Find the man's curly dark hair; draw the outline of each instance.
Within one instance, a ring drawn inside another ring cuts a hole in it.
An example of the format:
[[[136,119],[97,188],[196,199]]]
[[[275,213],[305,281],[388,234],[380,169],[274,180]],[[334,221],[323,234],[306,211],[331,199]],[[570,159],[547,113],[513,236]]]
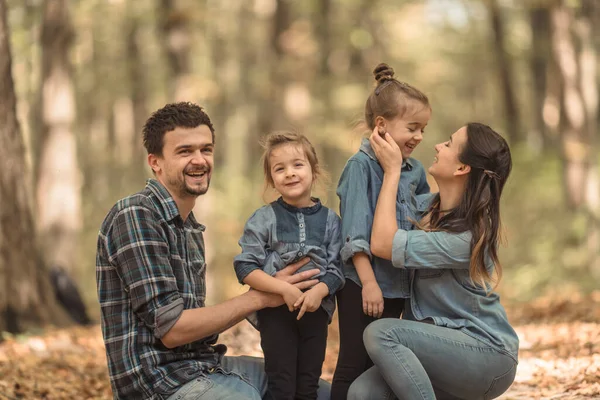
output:
[[[158,156],[162,156],[164,141],[164,134],[177,128],[195,128],[201,125],[207,125],[211,131],[213,144],[215,140],[214,133],[214,128],[209,117],[205,112],[202,107],[190,102],[180,102],[176,103],[171,103],[154,112],[146,122],[143,128],[143,141],[148,154],[153,154]]]

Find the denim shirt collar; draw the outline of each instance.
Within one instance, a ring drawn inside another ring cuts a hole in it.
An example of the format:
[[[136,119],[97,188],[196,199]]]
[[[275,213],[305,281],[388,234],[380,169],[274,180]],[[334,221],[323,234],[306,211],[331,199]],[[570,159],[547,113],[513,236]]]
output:
[[[371,146],[368,138],[363,138],[361,143],[360,150],[373,160],[378,162],[378,160]],[[412,170],[413,166],[411,158],[407,158],[409,159],[404,159],[402,165],[402,169],[409,168],[407,169]]]
[[[310,197],[315,204],[311,206],[307,207],[296,207],[285,202],[281,196],[275,201],[288,211],[295,213],[302,213],[306,215],[310,215],[316,213],[321,209],[322,205],[319,198]]]
[[[194,229],[201,229],[202,231],[205,229],[204,225],[198,223],[195,218],[193,212],[189,213],[188,219],[184,222],[180,215],[176,202],[166,188],[156,179],[148,179],[146,185],[146,186],[156,197],[160,204],[162,209],[161,212],[166,221],[171,221],[179,217],[179,220],[182,225],[190,225]]]

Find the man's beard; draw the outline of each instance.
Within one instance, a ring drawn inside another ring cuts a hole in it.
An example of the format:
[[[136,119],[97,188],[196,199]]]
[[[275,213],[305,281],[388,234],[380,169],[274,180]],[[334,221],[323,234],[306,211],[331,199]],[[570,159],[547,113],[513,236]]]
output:
[[[210,175],[211,169],[206,168],[199,170],[184,170],[181,176],[181,181],[175,178],[170,181],[171,186],[175,188],[179,192],[180,196],[185,197],[190,196],[197,197],[203,195],[207,192],[210,185]],[[200,187],[196,186],[190,186],[187,182],[185,175],[192,172],[205,172],[206,184]]]
[[[194,196],[199,196],[203,195],[208,191],[210,184],[210,179],[211,178],[207,177],[206,185],[202,187],[190,187],[184,179],[184,186],[183,190],[188,194]]]

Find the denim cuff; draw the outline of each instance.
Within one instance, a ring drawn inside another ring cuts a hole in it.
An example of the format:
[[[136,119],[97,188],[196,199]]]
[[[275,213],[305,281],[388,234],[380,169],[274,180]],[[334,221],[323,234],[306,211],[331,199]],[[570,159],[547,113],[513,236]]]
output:
[[[331,273],[326,273],[326,274],[322,276],[319,280],[323,283],[327,285],[329,292],[330,295],[336,293],[343,285],[343,280],[339,277]]]
[[[158,339],[160,339],[173,327],[180,317],[184,309],[183,299],[179,297],[170,303],[158,309],[155,314],[156,326],[154,330],[154,336]]]
[[[347,263],[352,258],[354,254],[361,252],[365,253],[371,258],[371,254],[370,247],[369,243],[365,240],[359,239],[353,240],[349,237],[347,237],[343,246],[340,253],[341,257],[343,263]]]
[[[253,271],[261,268],[257,265],[252,263],[237,263],[235,268],[235,272],[237,277],[240,284],[244,284],[243,280]]]
[[[392,263],[394,267],[399,268],[405,268],[405,252],[407,243],[408,235],[407,231],[400,229],[395,234],[393,239],[392,248]]]

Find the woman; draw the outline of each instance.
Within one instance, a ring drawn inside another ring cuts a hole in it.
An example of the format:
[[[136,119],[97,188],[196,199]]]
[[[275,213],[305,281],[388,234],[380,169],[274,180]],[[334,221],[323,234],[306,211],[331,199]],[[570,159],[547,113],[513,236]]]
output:
[[[396,222],[396,196],[402,161],[401,151],[388,134],[381,138],[375,130],[369,140],[385,172],[375,214],[371,239],[371,250],[374,255],[391,260],[394,267],[411,270],[411,296],[402,319],[384,319],[373,322],[365,331],[364,340],[366,348],[375,365],[356,380],[350,388],[348,399],[390,398],[407,399],[489,399],[497,397],[509,388],[515,378],[518,355],[518,337],[510,325],[497,295],[491,291],[502,275],[497,253],[500,231],[500,197],[512,165],[509,147],[503,138],[486,125],[471,123],[457,130],[448,141],[435,146],[436,156],[429,170],[439,186],[439,193],[430,197],[416,231],[398,230]]]

